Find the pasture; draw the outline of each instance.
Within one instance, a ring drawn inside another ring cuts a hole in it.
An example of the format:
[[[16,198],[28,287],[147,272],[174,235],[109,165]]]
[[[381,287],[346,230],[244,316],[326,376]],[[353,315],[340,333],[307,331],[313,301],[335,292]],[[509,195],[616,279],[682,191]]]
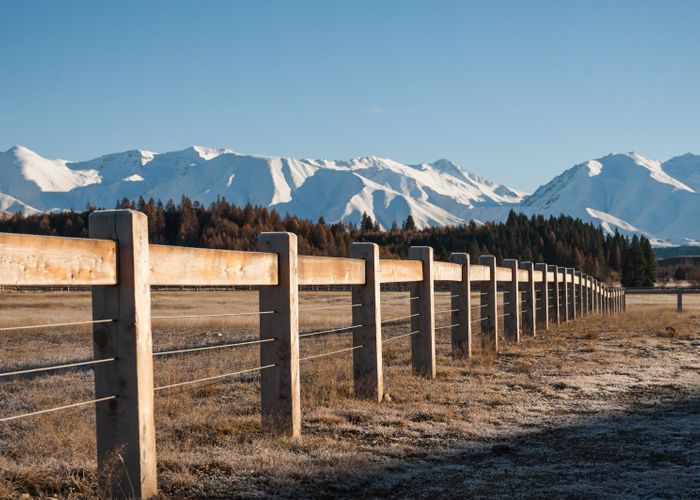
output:
[[[429,497],[447,490],[457,496],[517,493],[539,496],[612,495],[684,496],[700,489],[700,437],[696,424],[700,415],[700,295],[685,298],[685,314],[675,314],[675,296],[628,296],[626,314],[593,316],[556,326],[516,345],[503,341],[499,356],[481,355],[477,347],[471,360],[453,360],[449,330],[436,330],[437,379],[429,380],[411,374],[410,338],[384,344],[385,398],[379,405],[353,397],[352,352],[301,361],[302,438],[298,440],[261,432],[259,375],[254,373],[156,392],[155,411],[160,491],[163,497],[246,496],[389,495]],[[96,479],[94,409],[85,407],[0,424],[0,497],[31,496],[89,497],[99,495]],[[91,325],[32,331],[1,332],[0,365],[4,368],[64,362],[91,357]],[[0,381],[1,416],[88,399],[94,394],[92,372],[79,370]],[[258,315],[153,321],[154,352],[190,346],[203,346],[258,338]],[[5,293],[0,295],[0,326],[90,320],[91,314],[89,293]],[[156,387],[259,366],[259,345],[155,357]],[[154,318],[258,310],[257,291],[227,292],[152,292]],[[301,334],[346,326],[351,322],[349,292],[301,292],[299,301]],[[302,337],[301,358],[352,346],[351,333]],[[402,292],[382,293],[383,318],[404,317],[409,311]],[[408,332],[408,323],[382,327],[386,337]],[[436,311],[449,309],[449,293],[436,293]],[[436,327],[446,323],[450,314],[436,317]],[[333,309],[303,310],[326,305]]]

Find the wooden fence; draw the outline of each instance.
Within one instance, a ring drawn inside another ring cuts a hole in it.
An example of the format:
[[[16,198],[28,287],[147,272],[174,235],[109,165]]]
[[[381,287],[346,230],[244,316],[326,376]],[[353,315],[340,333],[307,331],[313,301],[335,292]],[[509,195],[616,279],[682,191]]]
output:
[[[517,343],[523,335],[586,315],[618,313],[625,310],[625,290],[608,287],[574,269],[508,259],[498,268],[494,256],[482,256],[478,263],[471,263],[467,253],[453,253],[448,262],[434,261],[431,247],[411,247],[407,260],[380,259],[376,243],[353,243],[350,258],[299,256],[294,233],[262,233],[258,240],[258,252],[227,251],[148,244],[147,218],[141,213],[128,210],[96,211],[89,218],[89,239],[63,238],[0,233],[0,286],[91,286],[94,359],[74,364],[14,371],[0,375],[12,377],[77,366],[93,366],[95,377],[94,400],[0,419],[1,422],[82,405],[95,405],[98,471],[102,486],[114,496],[153,497],[157,492],[154,404],[154,392],[178,385],[154,387],[150,291],[152,286],[228,286],[247,285],[259,287],[260,339],[260,366],[244,372],[260,371],[262,424],[266,431],[299,437],[301,430],[299,359],[299,285],[342,285],[352,287],[352,327],[338,329],[352,331],[353,347],[330,353],[352,352],[355,396],[379,403],[384,395],[382,349],[384,342],[410,336],[413,373],[430,379],[436,376],[435,329],[450,329],[453,357],[468,359],[472,353],[472,328],[478,326],[486,348],[497,352],[500,337]],[[385,283],[406,283],[409,287],[411,332],[382,339],[381,287]],[[450,324],[435,328],[435,283],[450,287]],[[107,465],[117,457],[122,465],[118,472],[105,473]],[[479,303],[473,303],[472,292],[478,291]],[[29,325],[23,328],[56,325]]]
[[[676,303],[677,304],[676,309],[679,313],[683,312],[683,295],[694,294],[700,294],[700,288],[688,288],[678,287],[676,288],[630,288],[626,289],[626,293],[632,295],[676,295],[677,298]]]

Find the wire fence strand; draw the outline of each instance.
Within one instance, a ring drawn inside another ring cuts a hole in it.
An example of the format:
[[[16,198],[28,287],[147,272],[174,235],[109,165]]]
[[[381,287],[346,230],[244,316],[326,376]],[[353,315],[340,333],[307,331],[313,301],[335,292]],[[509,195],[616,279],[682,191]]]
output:
[[[435,311],[435,314],[443,314],[455,312],[459,311],[459,309],[457,307],[456,309],[438,310]]]
[[[299,334],[299,338],[315,336],[326,334],[341,332],[350,330],[364,326],[365,325],[359,324],[361,325],[354,325],[350,326],[324,330],[308,332],[303,333]]]
[[[117,359],[113,357],[111,358],[107,358],[95,360],[89,360],[78,362],[56,365],[19,370],[4,373],[0,373],[0,378],[43,372],[56,370],[74,368],[74,367],[91,366],[112,362]]]
[[[236,317],[243,316],[260,315],[273,314],[277,311],[255,311],[253,312],[230,313],[212,314],[181,315],[167,316],[152,316],[152,320],[165,320],[188,319],[208,318],[223,317]]]
[[[153,357],[187,353],[194,352],[204,351],[227,348],[233,348],[243,346],[261,344],[276,341],[276,338],[272,338],[268,339],[255,339],[232,343],[220,344],[187,348],[165,351],[158,351],[153,353]]]
[[[411,336],[421,332],[418,330],[411,332],[393,336],[385,339],[383,339],[383,344],[384,343]]]
[[[388,323],[393,323],[406,320],[420,315],[420,313],[415,313],[413,314],[399,317],[391,319],[388,319],[381,322],[381,325],[390,324]]]
[[[208,377],[182,382],[156,387],[155,386],[154,391],[158,391],[166,389],[191,385],[199,383],[221,379],[238,375],[260,371],[276,366],[276,364],[269,364],[254,368]]]
[[[343,304],[324,306],[319,306],[299,308],[299,311],[302,312],[333,309],[344,308],[348,307],[351,308],[361,307],[364,304]]]
[[[36,329],[58,327],[70,326],[87,325],[107,323],[112,323],[118,321],[115,319],[102,319],[98,320],[91,320],[71,322],[42,324],[5,327],[0,328],[0,332],[5,331],[27,330],[32,329]]]
[[[460,324],[458,323],[456,324],[445,325],[443,326],[437,327],[436,326],[435,331],[437,331],[454,327],[460,326]]]
[[[392,304],[397,303],[409,302],[421,298],[416,296],[417,297],[411,297],[398,299],[394,299],[389,301],[382,301],[381,304],[384,305]]]
[[[298,361],[303,361],[313,359],[339,354],[356,350],[364,347],[364,345],[358,345],[360,346],[355,346],[348,348],[341,349],[318,354],[301,357]]]
[[[117,398],[117,395],[89,400],[53,408],[20,414],[9,417],[0,418],[0,423],[7,422],[14,420],[58,411],[92,404],[96,404],[102,402],[112,400]]]

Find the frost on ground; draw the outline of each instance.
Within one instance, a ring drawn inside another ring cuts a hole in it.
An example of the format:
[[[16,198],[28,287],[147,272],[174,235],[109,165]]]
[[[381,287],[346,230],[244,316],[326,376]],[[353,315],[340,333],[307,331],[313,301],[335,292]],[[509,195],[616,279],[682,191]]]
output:
[[[303,439],[297,441],[264,435],[260,423],[259,379],[255,374],[156,394],[155,407],[160,491],[164,498],[259,497],[518,497],[692,497],[700,490],[700,308],[689,298],[689,313],[675,314],[673,304],[630,297],[629,313],[618,316],[594,316],[529,336],[519,345],[506,345],[496,358],[478,353],[470,361],[452,360],[447,329],[437,331],[438,377],[431,381],[411,375],[409,339],[384,344],[386,401],[378,405],[353,398],[351,356],[345,354],[301,363]],[[29,495],[84,498],[96,496],[94,416],[91,407],[74,411],[49,414],[0,426],[0,498]],[[90,372],[73,372],[0,383],[0,414],[7,415],[89,399],[93,392]],[[91,356],[88,330],[15,334],[0,345],[0,359],[6,367],[29,362],[47,365]],[[257,317],[244,316],[231,320],[154,322],[154,348],[158,350],[251,338],[257,333]],[[156,385],[196,379],[258,365],[257,345],[233,352],[222,350],[155,360]],[[153,294],[155,314],[215,313],[235,305],[238,311],[256,310],[256,292]],[[63,296],[9,294],[0,303],[14,324],[32,323],[38,311],[50,311],[57,321],[69,321],[79,311],[89,314],[89,293]],[[302,315],[302,332],[350,323],[350,307]],[[301,343],[302,357],[350,346],[351,335],[306,338]],[[301,307],[349,303],[349,293],[304,292]],[[386,318],[405,315],[405,303],[385,307]],[[436,295],[436,310],[449,309],[447,293]],[[397,327],[383,331],[388,336],[406,332]],[[446,317],[437,315],[436,324],[445,324]]]
[[[188,494],[210,495],[316,497],[396,496],[421,498],[478,496],[578,497],[687,497],[699,494],[700,485],[700,316],[680,317],[668,312],[654,311],[641,314],[637,311],[618,319],[598,318],[579,322],[527,341],[524,346],[510,347],[492,363],[479,359],[460,369],[451,361],[435,382],[419,382],[413,387],[393,387],[389,368],[388,388],[393,400],[378,407],[350,402],[306,411],[303,442],[278,445],[279,456],[271,456],[268,443],[262,470],[207,473],[199,476],[199,484],[187,490]],[[433,390],[419,390],[420,384]]]

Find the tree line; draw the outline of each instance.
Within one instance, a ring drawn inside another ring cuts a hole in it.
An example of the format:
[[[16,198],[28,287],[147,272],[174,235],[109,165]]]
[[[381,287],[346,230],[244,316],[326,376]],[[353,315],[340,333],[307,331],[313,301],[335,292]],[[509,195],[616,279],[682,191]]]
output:
[[[500,264],[506,258],[575,267],[601,280],[620,280],[624,286],[652,286],[656,277],[656,260],[648,239],[642,236],[627,237],[620,234],[606,234],[601,227],[566,215],[556,217],[528,216],[511,211],[505,222],[478,224],[473,222],[463,225],[418,229],[411,215],[400,225],[396,223],[385,231],[367,214],[363,214],[360,225],[340,222],[327,223],[322,217],[316,222],[288,214],[283,216],[274,209],[249,205],[239,207],[221,199],[206,206],[183,196],[179,203],[140,199],[135,202],[125,198],[117,204],[117,208],[129,208],[141,211],[148,216],[149,238],[154,243],[222,249],[256,250],[258,233],[265,231],[287,231],[297,234],[300,254],[328,256],[349,256],[352,241],[369,241],[379,244],[382,257],[406,258],[410,245],[428,245],[434,248],[436,258],[445,260],[451,252],[468,252],[473,262],[477,262],[481,254],[494,254]],[[88,217],[94,206],[84,211],[55,212],[30,215],[15,214],[0,221],[0,231],[62,236],[87,237]]]

